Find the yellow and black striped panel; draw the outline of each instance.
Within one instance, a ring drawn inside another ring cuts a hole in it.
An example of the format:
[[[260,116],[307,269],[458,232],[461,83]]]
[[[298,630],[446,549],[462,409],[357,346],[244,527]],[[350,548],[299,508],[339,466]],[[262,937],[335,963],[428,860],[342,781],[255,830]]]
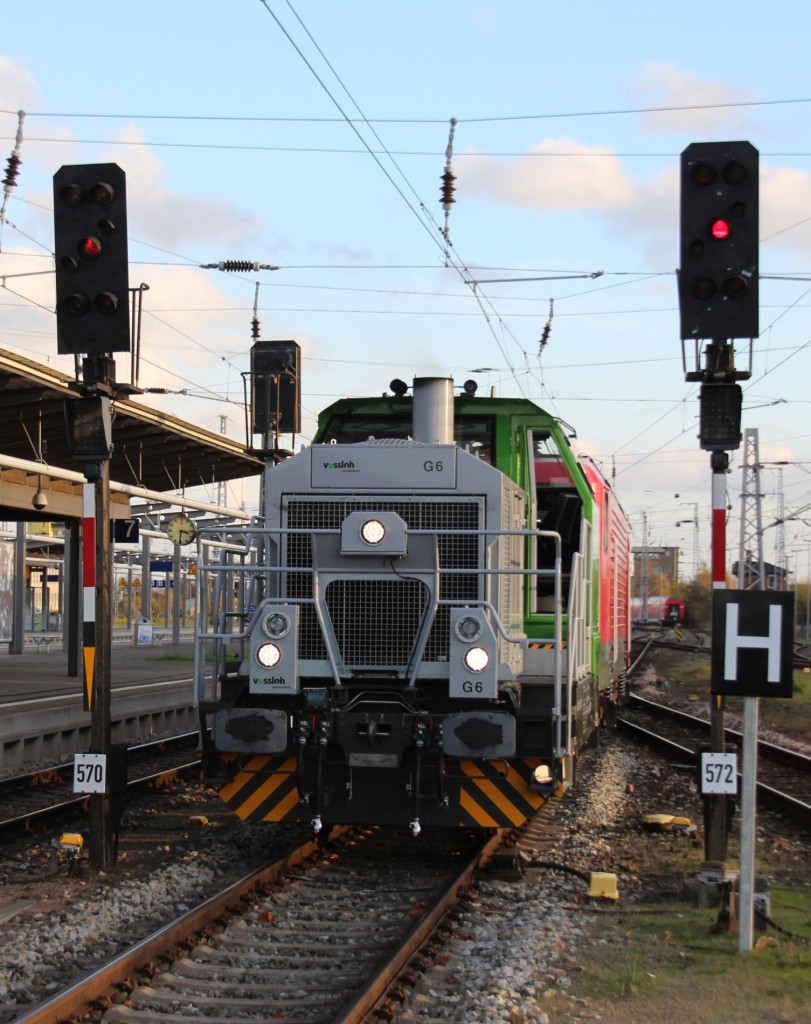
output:
[[[520,759],[513,761],[463,761],[460,765],[464,777],[459,786],[459,805],[461,813],[469,820],[461,823],[488,828],[503,828],[518,827],[540,808],[545,801],[543,796],[530,790],[529,785],[535,769],[541,762],[537,759]]]
[[[555,645],[553,641],[535,641],[527,643],[527,647],[530,649],[540,649],[544,650],[553,649]],[[567,641],[563,641],[561,645],[561,650],[567,649]]]
[[[240,819],[273,822],[280,822],[293,812],[300,802],[296,779],[296,758],[276,758],[257,756],[246,763],[220,791],[220,796]]]
[[[540,759],[527,758],[510,761],[461,761],[456,772],[444,776],[443,786],[448,804],[427,796],[420,804],[419,815],[424,826],[492,828],[517,828],[546,802],[543,796],[530,790],[529,785]],[[314,812],[309,805],[300,803],[295,758],[256,756],[243,763],[220,791],[220,796],[240,819],[272,823],[310,820]],[[327,802],[326,813],[333,824],[402,824],[411,819],[412,803],[407,784],[412,780],[410,774],[382,771],[363,772],[363,779],[356,779],[352,798],[340,799],[334,794],[346,792],[346,785],[334,785],[332,799]]]

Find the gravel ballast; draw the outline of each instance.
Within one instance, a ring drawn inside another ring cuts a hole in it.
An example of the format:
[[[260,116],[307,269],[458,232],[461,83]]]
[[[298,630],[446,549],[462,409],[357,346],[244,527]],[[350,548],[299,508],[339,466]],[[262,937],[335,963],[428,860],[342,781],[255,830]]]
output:
[[[513,880],[502,880],[496,870],[477,884],[454,931],[409,996],[399,1018],[402,1022],[445,1021],[455,1024],[538,1024],[590,1018],[588,1008],[569,994],[574,980],[587,962],[590,944],[605,941],[593,927],[595,902],[588,899],[588,875],[593,870],[617,873],[621,902],[643,901],[680,890],[680,878],[651,878],[645,869],[645,850],[659,843],[698,843],[701,837],[653,836],[641,827],[641,816],[655,810],[689,816],[700,826],[700,801],[690,774],[676,771],[651,754],[612,735],[581,760],[577,787],[555,805],[554,817],[542,840],[527,839],[520,848],[524,871]],[[207,794],[191,791],[173,796],[176,832],[159,815],[136,809],[127,813],[120,860],[110,875],[72,874],[49,840],[0,862],[0,1024],[6,1023],[216,891],[268,857],[275,844],[292,842],[292,832],[237,822]]]

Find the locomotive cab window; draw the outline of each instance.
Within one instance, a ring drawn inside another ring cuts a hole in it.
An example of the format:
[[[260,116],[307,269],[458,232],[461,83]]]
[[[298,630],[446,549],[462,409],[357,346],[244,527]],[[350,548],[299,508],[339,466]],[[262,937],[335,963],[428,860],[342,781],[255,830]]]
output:
[[[532,436],[532,450],[534,458],[536,517],[537,529],[559,533],[561,540],[562,599],[565,608],[568,599],[572,559],[579,547],[582,515],[582,503],[567,465],[549,436],[536,431]],[[554,610],[554,576],[539,576],[537,585],[538,609],[541,613]],[[537,568],[552,570],[555,565],[555,538],[539,538],[537,544]]]

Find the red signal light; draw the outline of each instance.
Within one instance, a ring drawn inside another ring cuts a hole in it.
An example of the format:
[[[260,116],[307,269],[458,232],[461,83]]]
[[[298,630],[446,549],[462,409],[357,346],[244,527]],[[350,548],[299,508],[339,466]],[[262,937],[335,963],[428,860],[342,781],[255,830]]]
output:
[[[54,267],[56,283],[57,344],[59,354],[98,356],[129,351],[130,341],[126,199],[126,174],[114,163],[69,165],[60,168],[53,178],[54,218]]]
[[[101,242],[93,236],[88,236],[81,239],[79,243],[79,250],[81,254],[87,258],[95,258],[99,256],[102,250]]]
[[[691,143],[681,154],[680,211],[680,265],[678,284],[682,340],[709,340],[716,345],[737,338],[754,338],[759,334],[758,301],[758,151],[749,143],[744,141]]]
[[[730,234],[730,225],[728,221],[722,218],[719,218],[712,222],[710,229],[712,235],[715,239],[724,240],[728,238]]]

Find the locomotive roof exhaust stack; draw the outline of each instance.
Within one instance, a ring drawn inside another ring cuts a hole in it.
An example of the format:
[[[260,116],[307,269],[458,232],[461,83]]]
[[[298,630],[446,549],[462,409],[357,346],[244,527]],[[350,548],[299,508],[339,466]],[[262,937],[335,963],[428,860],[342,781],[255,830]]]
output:
[[[428,444],[454,444],[454,411],[453,378],[425,377],[413,379],[413,388],[412,433],[415,441]]]

